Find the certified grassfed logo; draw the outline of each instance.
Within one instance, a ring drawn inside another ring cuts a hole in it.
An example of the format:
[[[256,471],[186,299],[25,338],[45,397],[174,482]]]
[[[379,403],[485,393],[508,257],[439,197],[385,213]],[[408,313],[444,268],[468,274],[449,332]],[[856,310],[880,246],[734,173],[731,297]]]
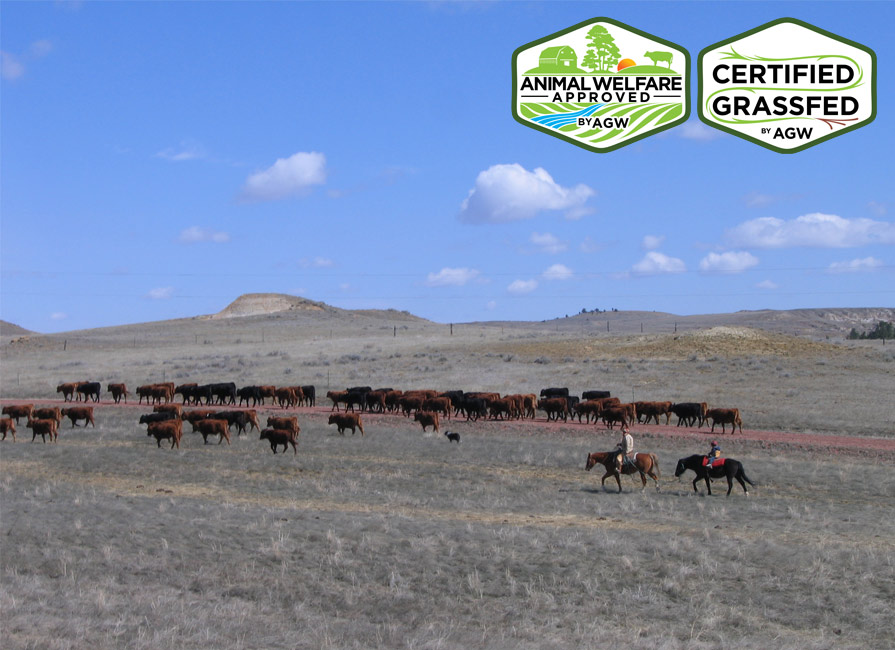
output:
[[[689,52],[680,46],[608,18],[594,18],[520,47],[513,53],[513,117],[522,124],[592,151],[609,152],[686,121],[690,113],[689,92]]]
[[[708,47],[699,53],[699,117],[706,124],[781,153],[794,153],[868,124],[876,116],[876,56],[870,48],[792,18],[783,18]]]

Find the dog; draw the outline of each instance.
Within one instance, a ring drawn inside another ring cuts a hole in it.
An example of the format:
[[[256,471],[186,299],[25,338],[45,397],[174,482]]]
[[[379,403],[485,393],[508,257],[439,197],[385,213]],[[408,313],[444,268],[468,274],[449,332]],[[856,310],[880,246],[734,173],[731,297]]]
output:
[[[445,431],[445,435],[449,442],[455,442],[460,443],[460,434],[456,432]]]

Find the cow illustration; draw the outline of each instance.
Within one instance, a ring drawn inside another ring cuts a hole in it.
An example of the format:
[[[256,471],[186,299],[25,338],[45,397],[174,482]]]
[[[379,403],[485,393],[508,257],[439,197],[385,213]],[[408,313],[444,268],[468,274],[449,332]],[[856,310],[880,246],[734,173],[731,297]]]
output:
[[[645,52],[644,56],[653,61],[653,65],[658,65],[659,62],[667,62],[670,71],[671,63],[674,55],[671,52],[657,51],[654,52]]]

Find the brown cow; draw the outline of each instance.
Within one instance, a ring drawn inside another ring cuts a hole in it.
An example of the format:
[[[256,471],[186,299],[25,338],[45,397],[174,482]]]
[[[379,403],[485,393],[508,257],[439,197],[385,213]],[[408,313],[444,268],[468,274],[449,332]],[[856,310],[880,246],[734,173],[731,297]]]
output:
[[[537,409],[547,412],[547,421],[558,420],[560,416],[565,423],[569,414],[568,399],[561,397],[557,398],[549,398],[537,400]]]
[[[58,385],[56,389],[56,393],[62,393],[64,398],[65,402],[71,401],[77,387],[77,383],[63,383]]]
[[[258,387],[259,391],[259,395],[261,399],[261,403],[265,405],[265,399],[269,398],[270,399],[275,402],[276,396],[276,387],[272,385],[264,385]]]
[[[300,427],[296,416],[288,417],[274,417],[272,416],[267,418],[267,427],[274,429],[291,431],[297,437],[300,433]]]
[[[426,398],[423,395],[406,393],[398,399],[398,404],[404,416],[409,417],[411,413],[422,409],[422,405]]]
[[[5,440],[7,436],[7,433],[10,433],[14,442],[16,441],[16,425],[15,421],[7,417],[3,417],[5,418],[0,418],[0,433],[2,433],[2,440]]]
[[[443,414],[445,418],[450,419],[452,408],[451,402],[449,397],[433,397],[424,400],[421,406],[421,410],[424,411],[434,412]]]
[[[282,387],[276,389],[275,395],[276,401],[282,408],[292,407],[296,405],[298,401],[297,395],[293,387]]]
[[[149,436],[155,437],[157,441],[157,445],[160,449],[161,439],[172,439],[171,448],[177,447],[179,450],[182,433],[182,420],[173,419],[160,422],[154,422],[149,424],[147,434]]]
[[[267,428],[261,431],[260,436],[261,440],[267,439],[274,454],[276,454],[278,445],[283,445],[284,449],[283,453],[288,452],[288,447],[291,443],[295,454],[297,454],[297,447],[295,434],[289,430]]]
[[[77,427],[77,420],[85,420],[85,428],[89,422],[95,429],[95,424],[93,412],[93,407],[69,407],[61,410],[61,415],[70,419],[72,423],[72,428]]]
[[[305,397],[303,389],[301,386],[291,386],[287,388],[289,388],[294,392],[295,405],[300,406],[304,404]]]
[[[610,429],[614,428],[614,423],[618,422],[622,425],[626,425],[629,424],[628,415],[628,411],[620,406],[610,406],[612,407],[604,408],[601,414],[601,418],[605,425]]]
[[[329,416],[328,424],[336,424],[340,434],[344,435],[344,430],[350,428],[354,436],[355,433],[355,428],[359,429],[363,437],[364,431],[360,414],[356,413],[337,413]]]
[[[603,409],[603,403],[599,400],[587,400],[576,404],[571,408],[574,414],[573,417],[577,416],[579,423],[584,416],[587,423],[591,423],[591,416],[596,422],[599,418]]]
[[[423,431],[425,432],[428,426],[432,426],[435,432],[439,432],[439,416],[437,412],[419,411],[414,416],[414,421],[419,422],[422,426]]]
[[[248,409],[245,411],[248,422],[252,427],[252,430],[261,430],[258,419],[257,410],[253,409]]]
[[[2,414],[7,415],[18,423],[20,417],[30,418],[34,408],[32,404],[20,404],[16,405],[7,405],[2,408]]]
[[[333,402],[333,406],[331,410],[339,411],[339,403],[345,403],[347,410],[348,392],[346,391],[328,391],[326,395],[327,399],[329,399]]]
[[[36,420],[29,418],[26,427],[33,430],[32,442],[34,441],[37,435],[41,435],[44,443],[46,442],[46,435],[49,435],[52,442],[56,441],[58,437],[58,432],[56,420],[51,419],[36,419]]]
[[[197,422],[198,431],[202,436],[205,444],[207,444],[207,438],[211,435],[220,435],[219,444],[221,444],[225,438],[230,446],[231,441],[229,433],[229,424],[227,420],[219,419],[204,419]]]
[[[178,418],[182,418],[183,412],[182,404],[171,403],[167,404],[154,405],[153,412],[167,412],[174,413]]]
[[[109,383],[106,390],[111,393],[116,404],[118,404],[123,397],[126,404],[128,392],[125,383]]]
[[[34,409],[31,416],[34,419],[52,419],[57,422],[57,426],[61,424],[62,416],[60,407],[44,407]]]
[[[742,422],[738,408],[714,408],[712,409],[707,409],[705,416],[706,420],[712,419],[712,431],[713,433],[715,424],[720,423],[722,426],[722,433],[726,433],[725,424],[732,424],[732,434],[736,432],[737,425],[742,435]]]
[[[645,417],[645,422],[648,423],[654,419],[656,424],[660,424],[659,415],[666,415],[666,426],[670,420],[672,402],[653,402],[639,401],[634,403],[637,413],[637,420],[639,424],[641,417]]]

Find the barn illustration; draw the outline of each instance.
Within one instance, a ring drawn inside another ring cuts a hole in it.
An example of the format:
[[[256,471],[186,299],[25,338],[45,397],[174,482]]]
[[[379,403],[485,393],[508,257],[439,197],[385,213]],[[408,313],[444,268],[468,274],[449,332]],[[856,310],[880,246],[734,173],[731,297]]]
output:
[[[557,46],[544,49],[539,56],[539,65],[538,69],[542,71],[558,71],[577,70],[577,56],[574,50],[568,46]]]

